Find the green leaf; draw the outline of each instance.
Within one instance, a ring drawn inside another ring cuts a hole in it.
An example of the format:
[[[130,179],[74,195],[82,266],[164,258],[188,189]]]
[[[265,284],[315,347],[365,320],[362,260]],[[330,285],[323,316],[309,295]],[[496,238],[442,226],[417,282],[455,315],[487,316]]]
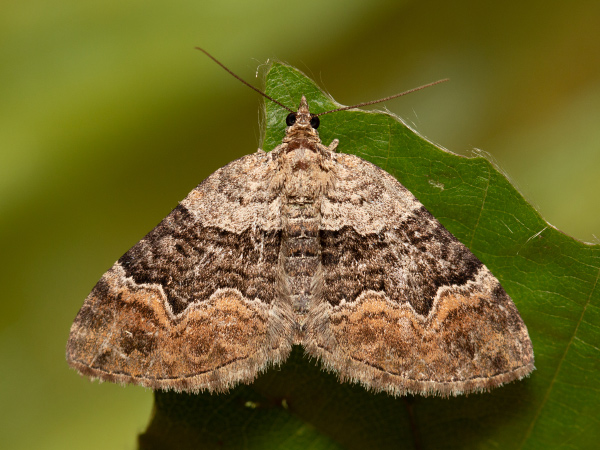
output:
[[[538,369],[528,378],[486,393],[446,399],[415,396],[395,398],[386,394],[369,392],[357,385],[339,383],[335,375],[320,370],[319,363],[303,357],[301,349],[296,348],[285,365],[270,369],[252,384],[239,386],[226,394],[189,395],[157,392],[155,413],[147,431],[140,438],[140,448],[281,448],[476,449],[596,448],[600,439],[600,308],[600,246],[581,243],[548,225],[485,157],[463,158],[433,146],[389,114],[360,111],[344,111],[321,117],[320,135],[325,145],[335,138],[340,139],[339,152],[355,154],[384,168],[417,196],[423,204],[488,266],[511,295],[530,331]],[[274,64],[267,76],[267,94],[295,109],[302,95],[306,96],[313,113],[335,108],[336,104],[298,71],[282,64]],[[266,130],[262,148],[269,151],[281,141],[287,112],[269,101],[266,106]]]

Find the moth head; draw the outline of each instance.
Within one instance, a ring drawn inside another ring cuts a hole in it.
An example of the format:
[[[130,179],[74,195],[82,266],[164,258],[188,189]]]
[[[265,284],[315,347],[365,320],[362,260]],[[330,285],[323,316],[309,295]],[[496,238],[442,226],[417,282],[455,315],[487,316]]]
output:
[[[306,129],[311,128],[316,131],[320,124],[320,120],[317,116],[310,113],[307,101],[303,95],[297,112],[290,112],[286,118],[286,125],[289,127],[296,126],[296,128],[301,128]]]

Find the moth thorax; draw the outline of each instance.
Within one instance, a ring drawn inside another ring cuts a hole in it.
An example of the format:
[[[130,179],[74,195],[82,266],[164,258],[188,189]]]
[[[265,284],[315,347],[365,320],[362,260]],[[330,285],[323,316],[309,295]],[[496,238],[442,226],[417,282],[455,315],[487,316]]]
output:
[[[282,169],[285,174],[282,193],[284,197],[288,197],[291,202],[297,202],[301,199],[304,198],[310,201],[319,197],[323,193],[326,182],[326,175],[323,169],[323,157],[321,153],[312,148],[300,147],[288,152],[283,156]]]

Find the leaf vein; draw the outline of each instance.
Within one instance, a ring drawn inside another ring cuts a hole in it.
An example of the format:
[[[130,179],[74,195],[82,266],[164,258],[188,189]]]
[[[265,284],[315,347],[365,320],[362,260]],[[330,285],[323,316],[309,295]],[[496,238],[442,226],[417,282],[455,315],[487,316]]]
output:
[[[600,269],[598,269],[597,275],[593,286],[584,305],[578,321],[572,334],[572,336],[567,345],[556,368],[555,372],[542,401],[539,406],[534,417],[527,430],[521,443],[520,448],[523,448],[523,446],[530,436],[532,431],[549,399],[550,394],[557,379],[570,348],[577,335],[579,327],[583,321],[587,308],[598,285],[598,281],[600,277]]]

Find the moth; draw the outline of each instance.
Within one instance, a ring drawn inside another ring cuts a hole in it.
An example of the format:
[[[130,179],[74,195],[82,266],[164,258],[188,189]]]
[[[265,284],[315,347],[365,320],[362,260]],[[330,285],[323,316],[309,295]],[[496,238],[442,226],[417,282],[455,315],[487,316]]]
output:
[[[325,147],[318,137],[319,115],[312,114],[304,96],[295,112],[243,81],[241,81],[290,111],[282,143],[268,154],[260,150],[223,166],[197,186],[165,219],[115,263],[93,288],[73,323],[67,346],[67,360],[72,367],[90,378],[167,390],[225,392],[237,383],[249,383],[270,365],[284,363],[294,345],[302,345],[308,355],[320,359],[327,370],[336,371],[342,381],[358,382],[370,389],[397,395],[412,394],[448,396],[483,391],[526,376],[535,368],[529,333],[512,300],[486,266],[436,220],[418,200],[390,174],[357,156],[335,152],[338,140]]]

